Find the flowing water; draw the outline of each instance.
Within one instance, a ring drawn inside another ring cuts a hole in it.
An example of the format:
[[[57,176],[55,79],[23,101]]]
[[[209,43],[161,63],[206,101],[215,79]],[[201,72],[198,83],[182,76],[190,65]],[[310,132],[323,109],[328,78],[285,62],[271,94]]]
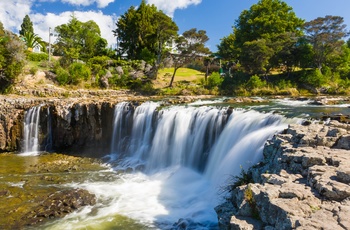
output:
[[[264,143],[275,134],[286,128],[289,123],[300,122],[300,119],[294,119],[286,117],[307,117],[309,107],[305,107],[303,112],[297,109],[303,106],[302,102],[276,100],[272,103],[266,105],[233,109],[227,107],[222,100],[198,102],[185,106],[160,107],[158,103],[152,102],[147,102],[133,109],[129,103],[125,102],[116,104],[113,125],[113,134],[111,138],[111,153],[103,159],[109,163],[109,170],[101,171],[98,179],[92,177],[80,182],[67,183],[62,186],[83,188],[96,195],[98,202],[94,207],[86,207],[80,211],[69,215],[64,218],[42,226],[43,229],[176,229],[180,226],[186,225],[188,229],[217,229],[217,216],[213,208],[223,200],[222,186],[226,184],[228,179],[255,164],[261,159]]]
[[[38,154],[40,150],[39,137],[39,132],[40,112],[41,106],[37,106],[37,107],[30,108],[25,114],[24,130],[24,134],[23,147],[22,155],[36,155]]]

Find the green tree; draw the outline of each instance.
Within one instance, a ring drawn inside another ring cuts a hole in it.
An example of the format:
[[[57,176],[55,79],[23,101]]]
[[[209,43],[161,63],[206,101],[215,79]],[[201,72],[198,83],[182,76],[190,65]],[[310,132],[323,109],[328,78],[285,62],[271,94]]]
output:
[[[336,16],[331,16],[329,15],[324,17],[319,17],[311,21],[304,24],[305,31],[307,40],[309,41],[313,48],[313,58],[315,66],[321,71],[322,67],[326,62],[328,58],[329,58],[337,52],[341,52],[341,48],[344,43],[343,38],[347,35],[346,26],[342,17]]]
[[[222,38],[220,44],[217,46],[218,50],[218,55],[222,58],[229,61],[238,59],[237,58],[237,53],[238,53],[234,46],[235,36],[232,32],[231,34]]]
[[[219,46],[220,55],[226,56],[224,49],[228,47],[232,52],[231,57],[237,58],[243,66],[247,67],[251,64],[243,62],[251,60],[243,53],[250,47],[255,49],[249,51],[253,56],[255,51],[259,52],[255,55],[257,55],[262,62],[257,66],[264,66],[267,72],[270,68],[285,64],[285,60],[280,59],[287,53],[291,53],[290,49],[292,49],[298,40],[297,38],[302,35],[302,30],[303,20],[297,17],[293,11],[293,9],[284,2],[280,0],[261,0],[256,4],[252,5],[249,10],[244,10],[236,21],[233,30],[233,34],[224,38]],[[273,54],[267,52],[265,57],[262,57],[263,53],[261,51],[269,48],[273,50]],[[262,68],[250,68],[248,71],[255,69],[260,72]],[[296,38],[291,45],[291,36]]]
[[[205,30],[198,30],[193,28],[187,31],[186,31],[180,36],[176,40],[176,46],[177,50],[173,53],[169,53],[169,57],[173,60],[174,64],[174,71],[170,82],[169,87],[173,87],[172,86],[177,70],[181,67],[192,62],[195,58],[208,56],[210,54],[210,50],[204,45],[209,39],[207,35]]]
[[[69,66],[75,60],[80,59],[86,61],[90,58],[104,53],[106,49],[107,41],[101,37],[100,29],[97,24],[93,21],[88,21],[84,23],[80,21],[73,15],[68,23],[56,27],[55,30],[58,35],[57,42],[55,46],[56,52],[62,55],[61,64],[65,66]]]
[[[161,11],[157,10],[156,6],[146,4],[145,0],[142,0],[140,5],[137,9],[132,5],[125,14],[120,17],[116,24],[118,28],[112,32],[117,38],[119,46],[119,52],[122,54],[127,54],[129,59],[136,60],[144,59],[155,65],[154,72],[155,77],[159,66],[164,56],[166,43],[172,41],[177,34],[178,28],[174,21],[168,16]]]
[[[247,71],[252,74],[255,73],[267,73],[269,69],[269,61],[273,54],[273,49],[269,47],[265,39],[257,39],[259,40],[254,40],[250,42],[249,41],[245,42],[242,48],[242,53],[240,58],[242,65],[243,68]]]
[[[23,19],[23,21],[21,25],[21,30],[20,28],[19,34],[23,36],[26,34],[24,33],[30,33],[34,34],[34,31],[33,24],[29,16],[27,14]]]
[[[28,31],[24,33],[22,37],[24,39],[26,47],[29,48],[33,48],[39,45],[45,50],[46,44],[42,39],[42,38],[38,36],[38,35]]]
[[[22,41],[15,35],[8,31],[4,30],[2,23],[0,22],[0,93],[6,92],[6,91],[14,82],[16,78],[21,72],[24,66],[25,62],[24,45]]]

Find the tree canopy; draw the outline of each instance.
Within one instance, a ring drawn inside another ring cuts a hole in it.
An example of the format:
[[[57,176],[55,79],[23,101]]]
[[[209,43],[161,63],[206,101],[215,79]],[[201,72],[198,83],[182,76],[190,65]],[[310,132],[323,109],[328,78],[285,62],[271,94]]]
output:
[[[27,14],[23,19],[23,21],[21,25],[21,30],[20,28],[19,34],[23,36],[27,33],[31,33],[34,34],[34,31],[33,24],[29,16]]]
[[[169,52],[169,57],[173,60],[174,66],[174,71],[170,82],[169,87],[172,87],[176,72],[178,68],[182,67],[187,64],[188,64],[198,57],[204,57],[210,54],[210,50],[204,45],[209,39],[207,35],[205,30],[199,30],[192,28],[176,38],[175,42],[176,44],[176,51],[173,53]]]
[[[0,92],[5,92],[10,85],[15,81],[15,79],[22,70],[25,60],[24,50],[24,46],[23,42],[19,40],[17,36],[8,31],[4,30],[2,23],[0,21],[0,81]]]
[[[297,39],[290,39],[302,35],[302,26],[304,21],[296,16],[291,7],[281,0],[261,0],[256,4],[252,5],[249,10],[244,10],[236,21],[233,30],[232,34],[222,39],[221,43],[218,47],[220,56],[237,59],[248,72],[257,73],[268,72],[271,67],[278,66],[281,62],[280,55],[292,52],[293,45],[297,42]]]
[[[306,37],[308,41],[313,47],[313,57],[315,66],[320,70],[322,69],[322,65],[327,61],[327,58],[332,57],[331,53],[341,52],[341,48],[344,43],[343,38],[347,35],[346,26],[342,17],[328,15],[324,17],[319,17],[311,21],[305,23],[305,29]]]
[[[62,61],[68,65],[74,60],[80,59],[85,61],[92,57],[102,55],[105,51],[107,45],[107,41],[101,37],[100,27],[95,22],[91,20],[84,23],[80,21],[73,15],[68,23],[56,27],[55,30],[57,32],[56,51],[54,51],[62,56]]]
[[[113,31],[115,36],[116,36],[121,54],[127,54],[128,58],[137,60],[145,59],[153,64],[159,64],[164,52],[164,48],[165,44],[173,39],[177,35],[178,27],[172,19],[161,11],[160,11],[153,5],[146,4],[145,0],[143,0],[137,9],[133,6],[128,9],[126,13],[122,15],[116,23],[117,29]]]

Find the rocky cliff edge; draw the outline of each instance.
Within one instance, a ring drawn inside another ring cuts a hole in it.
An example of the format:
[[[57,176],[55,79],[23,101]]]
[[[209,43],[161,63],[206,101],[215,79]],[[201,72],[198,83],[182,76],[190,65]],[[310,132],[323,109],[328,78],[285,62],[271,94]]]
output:
[[[263,153],[264,157],[263,161],[249,170],[245,175],[251,178],[255,183],[251,183],[234,188],[226,202],[216,208],[219,219],[220,229],[263,229],[267,230],[282,229],[350,229],[350,125],[332,121],[326,124],[291,125],[282,133],[277,135],[265,145]]]

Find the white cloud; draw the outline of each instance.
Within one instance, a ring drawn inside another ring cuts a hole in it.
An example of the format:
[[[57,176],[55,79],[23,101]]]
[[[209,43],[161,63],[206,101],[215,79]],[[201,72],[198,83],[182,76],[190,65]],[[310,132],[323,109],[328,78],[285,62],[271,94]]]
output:
[[[184,9],[191,5],[196,5],[200,4],[202,0],[170,0],[172,1],[166,0],[148,0],[146,1],[150,4],[153,4],[158,7],[157,8],[161,10],[168,15],[172,17],[176,9]]]
[[[60,0],[63,2],[68,3],[74,5],[78,5],[87,6],[91,5],[95,2],[96,2],[98,7],[100,8],[104,8],[105,7],[109,4],[115,1],[113,0]]]
[[[20,29],[20,25],[22,24],[23,19],[26,15],[30,13],[30,10],[32,5],[32,1],[28,0],[16,0],[6,1],[0,0],[0,20],[3,24],[5,29],[10,30],[16,32]]]
[[[31,13],[31,9],[35,1],[33,0],[15,0],[7,1],[0,0],[0,20],[3,24],[5,29],[18,33],[24,17],[28,14],[30,18],[33,23],[34,28],[34,32],[40,36],[43,40],[48,42],[49,38],[49,26],[53,30],[56,26],[68,23],[73,13],[72,11],[68,11],[57,14],[49,13],[45,14],[35,13]],[[107,40],[109,45],[113,45],[115,42],[115,38],[112,31],[115,29],[116,15],[106,15],[99,11],[86,11],[88,12],[75,11],[74,13],[78,20],[85,22],[89,20],[93,20],[99,25],[101,32],[101,36]],[[113,1],[114,0],[93,0],[102,4]],[[53,1],[51,0],[41,0],[44,1]]]
[[[70,11],[66,11],[59,14],[55,14],[49,13],[45,15],[41,14],[34,14],[29,16],[34,24],[34,29],[36,33],[46,41],[48,41],[49,37],[49,27],[53,29],[57,26],[68,23],[74,13]],[[113,45],[116,40],[112,32],[115,28],[116,17],[113,15],[105,15],[101,12],[90,11],[84,12],[79,11],[75,11],[74,14],[76,18],[80,21],[85,22],[91,20],[95,21],[99,25],[101,32],[101,36],[107,40],[109,45]],[[54,41],[54,37],[52,37],[52,41]]]
[[[98,8],[103,8],[107,6],[111,3],[115,1],[116,0],[39,0],[42,2],[47,2],[62,1],[60,2],[66,3],[77,6],[88,6],[94,4],[96,1]]]

